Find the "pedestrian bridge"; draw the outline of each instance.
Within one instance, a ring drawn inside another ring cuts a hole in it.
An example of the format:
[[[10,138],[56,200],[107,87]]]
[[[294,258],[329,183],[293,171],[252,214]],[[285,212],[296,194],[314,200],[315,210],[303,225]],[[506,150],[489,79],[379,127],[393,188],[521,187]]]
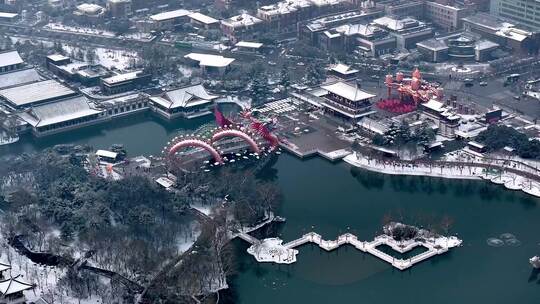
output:
[[[277,238],[270,238],[259,240],[246,233],[239,233],[237,236],[251,244],[247,251],[256,258],[257,262],[270,262],[280,264],[291,264],[296,262],[296,256],[299,252],[296,248],[309,243],[314,244],[327,251],[331,251],[347,244],[362,252],[368,253],[390,264],[394,267],[400,270],[404,270],[414,265],[430,258],[436,255],[444,254],[451,248],[456,247],[461,245],[462,241],[455,237],[436,236],[437,237],[403,241],[396,241],[392,237],[385,235],[380,235],[376,237],[371,241],[361,241],[354,234],[346,233],[339,236],[334,240],[324,240],[320,234],[314,232],[310,232],[299,238],[283,244],[281,239]],[[386,245],[390,247],[395,251],[402,254],[410,251],[419,246],[425,247],[428,250],[407,259],[396,258],[378,249],[382,245]]]

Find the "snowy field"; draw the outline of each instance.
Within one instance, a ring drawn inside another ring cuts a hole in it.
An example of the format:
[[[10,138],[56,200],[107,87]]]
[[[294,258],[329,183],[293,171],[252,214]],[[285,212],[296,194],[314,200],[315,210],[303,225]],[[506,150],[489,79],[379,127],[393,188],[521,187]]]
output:
[[[140,60],[137,52],[127,50],[111,49],[98,47],[94,49],[97,56],[96,63],[98,63],[109,69],[115,68],[121,71],[132,69],[135,65],[139,64]],[[80,48],[71,44],[64,44],[61,45],[67,56],[72,57],[72,55],[77,53]],[[18,37],[10,37],[13,43],[23,43],[26,41],[36,41],[35,39],[31,39]],[[38,42],[42,42],[47,47],[53,47],[53,42],[44,40],[37,40]],[[82,48],[82,52],[86,54],[87,48]]]
[[[43,28],[57,31],[62,31],[67,32],[84,34],[100,36],[109,37],[116,37],[115,33],[109,31],[101,30],[90,28],[74,26],[70,26],[64,25],[60,23],[48,23],[50,24],[46,24]]]
[[[107,68],[111,69],[115,68],[122,71],[130,69],[138,63],[138,56],[136,52],[132,51],[101,48],[97,47],[95,50],[97,57],[96,62],[102,65]],[[80,48],[78,47],[66,44],[61,45],[67,54],[76,54]],[[86,51],[83,47],[82,52]]]

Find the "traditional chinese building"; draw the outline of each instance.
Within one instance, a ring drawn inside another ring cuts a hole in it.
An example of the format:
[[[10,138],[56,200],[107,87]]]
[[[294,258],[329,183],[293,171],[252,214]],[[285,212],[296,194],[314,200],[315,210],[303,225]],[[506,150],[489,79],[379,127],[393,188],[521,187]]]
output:
[[[365,116],[371,114],[372,99],[375,95],[362,90],[356,86],[345,82],[337,82],[332,84],[322,86],[321,88],[327,92],[323,97],[322,105],[327,113],[329,113],[346,121],[355,122]]]

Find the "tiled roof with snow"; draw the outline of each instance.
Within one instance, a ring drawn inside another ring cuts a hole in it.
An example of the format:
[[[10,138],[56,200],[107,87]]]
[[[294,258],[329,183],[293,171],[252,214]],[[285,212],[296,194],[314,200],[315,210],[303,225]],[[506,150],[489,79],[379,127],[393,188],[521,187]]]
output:
[[[23,281],[18,277],[14,277],[16,278],[11,278],[0,281],[0,294],[5,297],[6,296],[20,292],[26,290],[32,289],[33,285],[29,283]]]
[[[203,86],[200,84],[197,85],[181,88],[174,90],[168,91],[160,96],[151,97],[150,99],[154,102],[159,104],[164,107],[168,108],[189,107],[209,103],[218,97],[214,95],[209,94]]]
[[[88,102],[87,98],[83,96],[80,96],[51,103],[35,106],[26,112],[20,113],[19,117],[34,127],[41,127],[88,116],[101,113],[103,111],[92,108]]]
[[[47,80],[4,89],[0,91],[0,96],[4,97],[7,101],[16,106],[24,106],[29,104],[42,102],[54,99],[58,99],[75,95],[76,92],[54,80]]]
[[[358,101],[367,99],[375,97],[375,95],[362,90],[355,86],[349,84],[345,82],[338,82],[328,85],[320,86],[325,90],[339,96],[352,101]]]
[[[17,51],[9,51],[5,52],[1,52],[0,55],[0,67],[4,67],[22,63],[24,62]]]
[[[33,82],[37,82],[41,80],[40,76],[35,69],[31,68],[29,69],[20,70],[9,73],[0,74],[0,89],[2,89],[14,86],[31,83]]]

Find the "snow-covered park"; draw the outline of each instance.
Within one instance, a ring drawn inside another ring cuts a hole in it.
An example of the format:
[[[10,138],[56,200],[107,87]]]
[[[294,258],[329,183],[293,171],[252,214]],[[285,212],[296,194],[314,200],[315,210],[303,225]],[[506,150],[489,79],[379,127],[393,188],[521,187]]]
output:
[[[100,64],[105,67],[111,69],[115,68],[122,71],[131,69],[138,63],[139,57],[136,52],[132,51],[113,49],[101,48],[97,47],[99,48],[95,48],[96,58],[96,63]],[[62,47],[67,54],[76,54],[80,48],[72,45],[63,44]],[[81,51],[85,52],[87,50],[83,49]]]

